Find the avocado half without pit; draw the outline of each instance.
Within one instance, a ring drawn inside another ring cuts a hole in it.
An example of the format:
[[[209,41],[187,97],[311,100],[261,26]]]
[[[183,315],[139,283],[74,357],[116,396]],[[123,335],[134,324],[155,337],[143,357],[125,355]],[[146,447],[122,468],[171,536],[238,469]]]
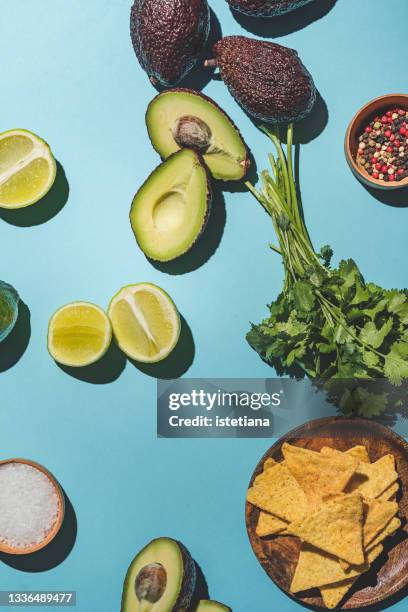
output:
[[[176,88],[164,92],[155,97],[149,105],[146,114],[146,123],[150,139],[155,149],[164,160],[181,148],[190,147],[200,152],[213,177],[224,181],[241,180],[245,175],[249,166],[248,150],[238,130],[228,115],[210,98],[198,92],[188,89]]]
[[[209,600],[201,600],[198,605],[195,612],[232,612],[230,608],[218,602]]]
[[[196,570],[194,562],[188,551],[181,543],[169,538],[159,538],[151,542],[135,557],[128,570],[123,589],[121,612],[185,612],[190,606],[196,583]]]
[[[139,246],[150,259],[164,262],[172,260],[187,252],[195,243],[205,228],[211,205],[212,193],[206,167],[200,154],[192,149],[184,149],[172,155],[153,172],[136,194],[131,207],[130,218],[132,228]]]

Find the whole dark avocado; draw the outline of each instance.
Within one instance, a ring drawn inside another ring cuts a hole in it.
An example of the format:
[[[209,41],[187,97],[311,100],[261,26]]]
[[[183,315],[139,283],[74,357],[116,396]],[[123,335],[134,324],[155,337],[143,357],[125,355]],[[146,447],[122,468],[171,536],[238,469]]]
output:
[[[279,16],[297,9],[311,2],[313,0],[227,0],[231,8],[247,15],[254,16],[265,16],[270,17]]]
[[[210,13],[207,0],[135,0],[131,10],[130,29],[134,50],[141,65],[154,85],[159,83],[167,87],[177,84],[195,65],[206,44],[210,29]]]
[[[274,43],[249,38],[242,36],[227,36],[218,41],[213,48],[214,59],[205,61],[207,66],[218,66],[221,77],[231,93],[248,114],[261,121],[276,123],[289,123],[302,119],[311,111],[316,99],[316,90],[312,77],[300,60],[296,51]]]

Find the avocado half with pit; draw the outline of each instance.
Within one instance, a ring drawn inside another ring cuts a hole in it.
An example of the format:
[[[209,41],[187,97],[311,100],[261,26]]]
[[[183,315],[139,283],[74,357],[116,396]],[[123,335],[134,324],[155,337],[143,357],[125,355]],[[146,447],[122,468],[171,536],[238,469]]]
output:
[[[190,606],[196,583],[196,570],[194,562],[188,551],[181,543],[170,538],[159,538],[149,543],[135,558],[130,565],[125,579],[122,598],[121,612],[185,612]]]
[[[200,154],[192,149],[184,149],[172,155],[153,172],[135,195],[131,208],[130,215],[131,226],[139,246],[150,259],[164,262],[172,260],[184,254],[194,245],[206,225],[210,209],[212,196],[210,183],[206,167]]]
[[[176,88],[164,92],[155,97],[149,105],[146,114],[146,123],[150,139],[155,149],[164,160],[181,148],[186,147],[194,148],[202,154],[205,162],[214,178],[226,181],[235,180],[241,180],[245,175],[249,166],[249,160],[248,151],[240,133],[231,119],[212,99],[198,92],[188,89]]]
[[[201,600],[196,608],[196,612],[232,612],[231,608],[228,607],[218,602],[209,600]]]

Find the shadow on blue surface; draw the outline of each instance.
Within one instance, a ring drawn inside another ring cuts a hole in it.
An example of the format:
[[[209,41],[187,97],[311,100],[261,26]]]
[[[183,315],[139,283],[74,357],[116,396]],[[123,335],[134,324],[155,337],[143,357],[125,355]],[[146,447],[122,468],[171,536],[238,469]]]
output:
[[[304,28],[327,15],[335,5],[337,0],[314,0],[313,2],[292,12],[286,14],[279,17],[252,17],[233,11],[235,19],[245,29],[253,34],[266,38],[275,38],[285,36]]]
[[[50,220],[60,212],[67,202],[69,195],[69,184],[62,166],[57,160],[57,172],[54,184],[48,193],[38,202],[25,208],[14,210],[0,210],[0,218],[12,225],[23,227],[29,227],[42,224]]]
[[[28,346],[31,334],[30,311],[26,304],[20,299],[19,306],[19,312],[16,324],[9,336],[0,344],[0,373],[12,368],[21,358],[25,352]]]
[[[403,208],[408,207],[408,187],[395,190],[385,190],[377,189],[363,185],[365,188],[372,196],[374,198],[380,202],[389,206],[397,208]]]
[[[321,95],[319,91],[317,91],[316,101],[314,107],[308,116],[295,124],[294,133],[294,142],[297,144],[305,144],[317,138],[323,131],[328,123],[329,115],[327,104]]]
[[[65,373],[81,381],[96,384],[108,384],[114,381],[120,376],[126,365],[126,357],[113,340],[105,356],[99,361],[89,366],[83,367],[70,367],[56,363]]]
[[[195,346],[193,336],[190,328],[184,317],[180,313],[181,323],[181,328],[180,337],[177,345],[171,354],[163,361],[154,364],[142,363],[131,360],[130,361],[135,367],[145,374],[155,378],[164,379],[173,379],[181,377],[191,366],[194,360],[195,352]]]
[[[64,490],[65,504],[65,517],[60,530],[54,540],[45,548],[35,553],[28,555],[13,555],[0,553],[0,561],[13,568],[23,572],[36,573],[50,570],[59,565],[68,557],[75,543],[77,534],[77,521],[74,509]]]

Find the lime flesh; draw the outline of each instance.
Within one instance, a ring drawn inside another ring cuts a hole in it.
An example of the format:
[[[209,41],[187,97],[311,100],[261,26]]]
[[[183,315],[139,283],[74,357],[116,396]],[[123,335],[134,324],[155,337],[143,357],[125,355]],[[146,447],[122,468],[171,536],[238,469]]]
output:
[[[112,330],[110,322],[104,311],[96,305],[85,302],[76,302],[62,307],[50,319],[48,334],[48,348],[51,355],[57,362],[67,366],[80,367],[90,365],[103,357],[109,348],[112,337]]]
[[[180,318],[176,307],[167,293],[157,286],[146,283],[142,283],[122,288],[117,295],[113,298],[109,307],[108,314],[111,320],[114,334],[119,346],[127,356],[139,362],[150,363],[158,362],[166,358],[176,346],[180,333]]]
[[[26,130],[12,130],[0,134],[0,208],[15,209],[26,207],[39,201],[49,190],[55,181],[56,173],[56,162],[47,143],[36,135]]]

